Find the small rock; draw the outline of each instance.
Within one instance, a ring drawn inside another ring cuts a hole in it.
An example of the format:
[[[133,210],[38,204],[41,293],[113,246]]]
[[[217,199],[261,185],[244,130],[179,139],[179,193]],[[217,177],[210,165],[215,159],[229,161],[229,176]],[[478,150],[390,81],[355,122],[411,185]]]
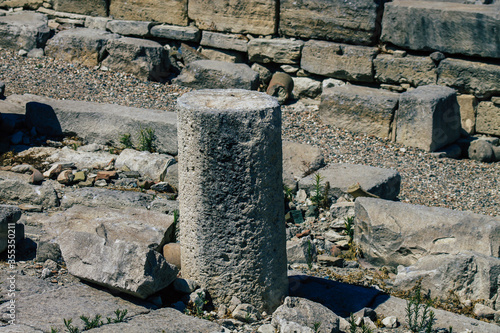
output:
[[[43,174],[39,171],[37,169],[33,169],[33,171],[29,181],[29,183],[36,185],[40,185],[43,182],[44,178]]]
[[[477,317],[487,319],[494,319],[494,316],[496,312],[495,310],[489,307],[479,303],[477,303],[474,307],[473,312]]]
[[[72,175],[72,170],[63,170],[57,177],[57,181],[62,184],[67,185],[72,183],[74,178],[73,173]]]
[[[22,57],[27,56],[28,53],[29,52],[23,49],[22,49],[18,51],[18,55]]]
[[[217,316],[220,318],[222,318],[226,317],[228,310],[227,306],[226,306],[222,304],[223,305],[220,305],[217,312]]]
[[[21,204],[17,207],[23,211],[28,212],[41,212],[43,211],[43,207],[38,205],[25,204]]]
[[[12,167],[10,171],[18,173],[26,173],[32,170],[34,168],[30,165],[26,164],[20,164],[22,165],[17,165]]]
[[[27,55],[28,58],[43,58],[44,54],[44,50],[40,48],[37,48],[30,50]]]
[[[74,178],[73,181],[76,182],[84,182],[86,179],[86,172],[84,171],[79,171],[74,174]]]
[[[94,180],[94,186],[99,187],[106,187],[107,185],[107,181],[103,179],[99,179],[101,180]]]
[[[171,193],[175,192],[175,191],[168,182],[160,182],[151,186],[151,189],[156,191],[158,192],[162,192]]]
[[[232,313],[233,318],[246,323],[252,323],[257,321],[261,319],[261,315],[257,309],[252,305],[248,304],[239,304]]]
[[[300,233],[297,233],[296,236],[297,238],[301,238],[305,236],[307,236],[311,234],[311,230],[309,229],[307,229]]]
[[[382,320],[382,324],[387,328],[394,328],[398,327],[399,323],[397,318],[394,316],[388,316],[390,317],[386,317]]]
[[[236,308],[238,305],[242,304],[241,302],[237,297],[233,296],[230,301],[230,303],[229,308],[228,308],[230,312],[233,312]]]
[[[43,177],[53,179],[57,177],[58,174],[62,172],[62,165],[60,164],[53,164],[49,169],[43,173]]]
[[[317,259],[318,263],[325,266],[334,267],[344,267],[344,260],[345,259],[332,256],[322,255],[318,255]]]
[[[164,245],[163,250],[163,255],[166,261],[171,264],[175,266],[180,270],[181,269],[180,248],[180,244],[178,243],[168,243]]]
[[[469,158],[477,161],[484,162],[491,162],[494,156],[493,147],[491,143],[485,140],[476,140],[471,142],[468,151]]]
[[[44,262],[43,267],[48,269],[52,271],[57,271],[58,267],[58,265],[55,261],[51,259],[48,259]]]
[[[108,182],[112,179],[117,179],[118,177],[118,175],[116,171],[99,171],[98,173],[97,171],[96,181],[100,180],[104,180]]]
[[[439,52],[434,52],[430,54],[430,58],[436,63],[438,64],[441,61],[445,59],[445,55],[443,53]]]
[[[44,268],[42,271],[41,275],[41,279],[45,279],[51,276],[52,274],[51,270],[47,268]]]

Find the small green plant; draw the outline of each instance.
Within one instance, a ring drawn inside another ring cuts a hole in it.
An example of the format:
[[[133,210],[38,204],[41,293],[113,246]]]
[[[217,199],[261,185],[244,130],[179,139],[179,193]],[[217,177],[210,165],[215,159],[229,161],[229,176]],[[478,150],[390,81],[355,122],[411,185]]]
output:
[[[251,321],[251,316],[249,312],[248,311],[245,315],[245,321],[246,323],[250,323]]]
[[[139,140],[138,138],[139,144],[138,149],[141,151],[147,151],[152,152],[156,151],[156,140],[157,138],[154,129],[150,128],[141,128],[139,132]]]
[[[348,321],[349,325],[349,333],[357,333],[358,331],[358,327],[357,327],[353,313],[351,313]],[[361,333],[372,333],[371,329],[366,326],[365,323],[362,323],[360,329],[361,329]]]
[[[119,138],[119,142],[123,145],[124,148],[133,148],[133,142],[132,144],[131,134],[129,133],[125,133]]]
[[[309,270],[311,270],[313,265],[312,266],[313,260],[313,249],[312,244],[310,240],[308,240],[307,243],[307,254],[306,259]]]
[[[51,328],[51,333],[57,333],[60,332],[56,329],[52,327]]]
[[[314,193],[311,197],[311,201],[317,206],[319,207],[320,204],[323,199],[322,183],[323,177],[319,173],[315,173],[314,176],[314,187],[313,189]]]
[[[101,319],[102,318],[101,315],[97,314],[93,319],[90,319],[90,318],[83,315],[80,316],[80,318],[84,323],[85,324],[84,329],[86,330],[94,328],[97,328],[103,325],[104,324]]]
[[[79,329],[76,327],[72,325],[72,319],[67,319],[69,320],[63,319],[64,323],[64,324],[66,328],[69,333],[79,333]]]
[[[354,233],[354,216],[344,217],[344,224],[348,238],[348,245],[351,247],[353,243]]]
[[[124,319],[128,311],[127,309],[123,310],[118,309],[114,311],[116,318],[113,319],[108,317],[107,319],[107,323],[119,323],[124,322]]]
[[[293,200],[293,190],[285,185],[283,185],[284,191],[284,195],[286,203],[287,202],[292,202]]]
[[[202,292],[198,292],[197,294],[199,298],[199,301],[195,302],[194,303],[195,311],[195,315],[200,316],[204,315],[203,314],[203,309],[204,307],[208,302],[205,297],[205,294]]]
[[[313,325],[313,328],[314,332],[317,332],[315,333],[319,332],[319,327],[320,329],[321,323],[319,322],[315,322]]]
[[[409,328],[412,332],[417,333],[423,331],[427,333],[431,333],[433,330],[433,326],[435,319],[434,312],[430,308],[432,304],[432,300],[430,299],[425,300],[422,294],[421,289],[421,280],[419,280],[414,288],[413,294],[412,294],[407,302],[406,313],[407,323]]]

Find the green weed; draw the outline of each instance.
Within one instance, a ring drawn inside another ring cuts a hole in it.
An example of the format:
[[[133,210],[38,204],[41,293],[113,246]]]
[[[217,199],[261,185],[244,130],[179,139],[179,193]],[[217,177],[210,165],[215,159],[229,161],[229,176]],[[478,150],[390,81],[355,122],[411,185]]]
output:
[[[123,145],[124,148],[133,148],[133,145],[131,135],[130,133],[125,133],[119,138],[119,142]]]
[[[410,295],[410,299],[407,301],[406,312],[407,323],[409,328],[412,332],[417,333],[423,331],[427,333],[431,333],[433,330],[433,326],[435,319],[434,312],[430,308],[432,304],[432,299],[424,299],[421,290],[421,280],[418,280],[412,295]]]
[[[155,130],[151,128],[146,128],[142,129],[142,127],[139,132],[139,140],[138,138],[139,144],[138,148],[140,151],[144,151],[155,152],[156,150],[156,142],[157,136],[156,138]]]

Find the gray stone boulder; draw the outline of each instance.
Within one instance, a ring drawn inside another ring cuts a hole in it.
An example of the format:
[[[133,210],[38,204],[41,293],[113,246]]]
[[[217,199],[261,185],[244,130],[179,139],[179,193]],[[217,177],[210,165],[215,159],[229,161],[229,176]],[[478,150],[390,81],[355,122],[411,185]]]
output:
[[[358,133],[373,135],[383,138],[391,138],[394,130],[393,118],[398,106],[399,98],[399,94],[379,89],[350,85],[343,86],[325,89],[321,96],[321,103],[319,109],[320,116],[323,122],[334,126]]]
[[[181,73],[173,82],[183,86],[199,89],[207,88],[214,89],[236,89],[257,90],[259,83],[259,78],[258,73],[254,71],[246,64],[234,64],[221,61],[205,60],[199,60],[190,63],[183,69]]]
[[[414,87],[435,84],[437,79],[436,67],[433,60],[429,57],[422,57],[412,56],[398,57],[388,54],[379,54],[374,60],[375,78],[377,82],[393,84],[409,83]]]
[[[10,176],[0,172],[0,197],[7,202],[19,204],[20,203],[24,203],[43,206],[45,208],[51,208],[59,206],[59,198],[55,190],[61,186],[56,181],[45,181],[40,185],[34,185],[28,184],[29,176],[25,175],[20,179],[11,178]]]
[[[363,82],[373,82],[373,60],[378,52],[377,48],[342,44],[320,41],[310,40],[304,44],[302,51],[301,64],[301,68],[310,73],[345,80]]]
[[[122,20],[109,20],[106,25],[106,29],[114,33],[119,34],[124,36],[137,37],[145,37],[149,36],[150,29],[154,26],[152,22],[144,21]]]
[[[127,0],[114,0],[110,2],[109,9],[109,14],[113,17],[117,19],[140,21],[152,21],[183,26],[188,25],[187,4],[187,0],[135,0],[131,2]]]
[[[499,289],[498,278],[500,274],[500,259],[471,251],[465,251],[455,254],[440,254],[421,257],[416,263],[408,267],[399,266],[397,275],[395,279],[394,284],[397,289],[407,290],[411,289],[420,279],[423,290],[430,290],[431,296],[446,299],[449,295],[450,291],[459,298],[462,303],[468,300],[474,301],[479,300],[484,300],[491,306],[495,306],[495,301],[499,293]]]
[[[109,54],[101,64],[112,70],[125,72],[133,74],[142,79],[146,79],[156,81],[164,81],[169,74],[170,62],[166,51],[161,44],[154,41],[137,38],[124,37],[117,39],[110,39],[106,46],[106,50]]]
[[[264,1],[256,0],[235,0],[229,5],[227,1],[215,0],[198,0],[196,1],[188,1],[188,8],[189,18],[193,20],[199,29],[220,32],[243,33],[248,33],[258,35],[270,35],[275,33],[275,29],[277,17],[277,12],[276,8],[277,4],[277,0],[268,0]]]
[[[303,144],[287,141],[283,141],[282,147],[283,151],[283,181],[285,185],[292,189],[296,187],[297,180],[319,169],[325,165],[325,160],[320,148],[311,145]]]
[[[435,50],[447,53],[496,58],[500,58],[500,41],[497,33],[500,22],[497,5],[472,5],[455,3],[451,6],[445,2],[409,0],[389,3],[385,6],[382,24],[382,31],[381,40],[405,48],[415,50]]]
[[[435,151],[456,141],[460,135],[461,125],[460,112],[455,90],[441,86],[431,85],[429,86],[423,86],[411,91],[401,94],[399,105],[395,118],[396,124],[396,141],[400,143],[429,151]]]
[[[60,247],[62,256],[67,266],[69,273],[82,279],[144,299],[167,286],[175,280],[178,271],[176,267],[166,262],[161,253],[164,244],[172,240],[175,228],[173,216],[145,210],[139,210],[130,208],[119,210],[101,207],[90,210],[84,206],[75,206],[65,212],[54,215],[47,223],[50,230]]]
[[[46,55],[59,60],[78,63],[88,66],[95,66],[104,59],[105,54],[104,53],[105,47],[109,39],[116,39],[121,36],[104,31],[96,31],[95,29],[83,28],[76,28],[61,31],[48,41],[45,51]]]
[[[321,94],[322,88],[322,82],[317,80],[305,77],[293,77],[293,91],[292,93],[294,97],[298,99],[301,98],[315,98]]]
[[[185,41],[195,42],[199,42],[200,40],[201,33],[199,29],[191,26],[187,27],[178,26],[162,24],[163,25],[156,25],[151,28],[150,31],[151,36],[159,38],[163,38],[167,39]]]
[[[500,136],[500,106],[495,104],[492,102],[480,102],[477,109],[476,122],[476,131],[479,133],[488,134],[496,136]]]
[[[146,314],[138,315],[126,321],[128,322],[106,325],[99,328],[89,330],[88,333],[112,333],[116,332],[129,333],[134,333],[138,332],[145,333],[156,333],[161,327],[171,332],[182,333],[223,333],[229,331],[214,322],[186,315],[173,308],[162,308]]]
[[[53,128],[62,132],[73,132],[83,139],[90,143],[104,144],[111,143],[119,147],[120,136],[128,133],[134,137],[140,130],[149,128],[155,131],[156,138],[156,148],[159,153],[177,155],[177,117],[175,112],[128,107],[111,104],[104,104],[80,101],[60,100],[55,100],[34,95],[9,95],[8,102],[26,107],[28,113],[32,114],[32,126],[39,128]],[[46,117],[36,116],[40,113],[47,114],[48,110],[55,114],[57,120],[50,124]]]
[[[280,8],[279,33],[283,35],[311,39],[322,39],[357,44],[371,45],[376,42],[377,30],[378,5],[377,2],[368,0],[357,0],[353,2],[346,2],[338,0],[332,1],[301,1],[283,0],[279,2]]]
[[[75,205],[84,205],[88,207],[106,207],[119,209],[128,207],[139,208],[148,208],[154,198],[153,195],[132,191],[125,191],[111,190],[96,188],[82,188],[80,189],[66,189],[64,194],[61,199],[61,206],[64,208],[69,208]]]
[[[233,50],[241,52],[248,52],[248,39],[242,35],[234,34],[226,34],[208,31],[203,31],[201,40],[199,45],[223,49]]]
[[[21,210],[17,206],[7,205],[0,205],[0,253],[4,252],[8,247],[9,243],[13,245],[12,241],[16,242],[24,238],[24,225],[16,223],[21,217]],[[8,254],[13,254],[9,252]]]
[[[275,310],[272,316],[272,325],[281,332],[289,332],[282,329],[283,326],[287,326],[291,323],[295,323],[299,325],[297,328],[302,332],[309,332],[300,326],[305,327],[310,329],[310,332],[333,333],[340,332],[339,323],[340,317],[326,307],[318,303],[316,303],[307,299],[298,297],[286,297],[283,304]],[[320,324],[318,328],[314,327],[319,324]]]
[[[115,168],[120,169],[127,168],[132,171],[138,171],[144,176],[156,181],[164,181],[168,171],[169,166],[176,164],[175,159],[171,156],[163,154],[152,153],[144,151],[138,151],[131,149],[125,149],[120,153],[115,162]]]
[[[309,236],[307,237],[303,237],[299,239],[293,238],[286,242],[287,261],[289,265],[290,264],[298,263],[305,264],[311,264],[316,262],[318,254],[317,253],[317,249],[314,243]]]
[[[359,183],[364,190],[379,197],[390,200],[396,199],[400,189],[401,177],[396,170],[379,168],[363,165],[344,164],[333,164],[318,170],[317,173],[323,177],[322,182],[323,187],[327,181],[330,185],[330,196],[339,197],[346,193],[349,187],[355,184]],[[315,178],[315,174],[299,179],[299,189],[303,189],[310,194],[314,188]]]
[[[98,16],[108,16],[108,11],[107,9],[108,5],[108,1],[104,0],[80,0],[76,1],[72,0],[53,0],[52,3],[53,8],[58,11],[81,14],[85,15]]]
[[[112,160],[118,158],[114,155],[104,151],[100,152],[89,152],[81,150],[73,150],[67,146],[63,148],[56,151],[46,158],[46,161],[50,163],[63,163],[68,162],[73,163],[76,168],[79,169],[91,168],[96,169],[104,169]]]
[[[24,11],[23,12],[11,13],[4,16],[0,16],[0,47],[15,50],[24,50],[29,51],[36,48],[43,48],[50,35],[50,30],[48,26],[48,20],[47,16],[39,13]]]
[[[301,57],[301,52],[304,42],[298,40],[282,39],[281,38],[275,39],[269,39],[260,38],[251,40],[248,44],[248,56],[250,62],[286,64],[299,64]]]
[[[428,207],[395,202],[372,198],[358,198],[355,202],[355,241],[360,247],[365,257],[371,262],[376,264],[393,266],[402,265],[410,266],[423,256],[437,254],[455,254],[467,250],[475,251],[484,255],[498,257],[500,249],[500,218],[451,210],[443,208]]]
[[[459,92],[473,94],[480,98],[489,98],[490,96],[500,94],[500,85],[497,83],[500,82],[500,66],[492,64],[475,61],[447,58],[440,62],[437,73],[438,77],[437,84],[441,85],[445,85],[455,89]]]

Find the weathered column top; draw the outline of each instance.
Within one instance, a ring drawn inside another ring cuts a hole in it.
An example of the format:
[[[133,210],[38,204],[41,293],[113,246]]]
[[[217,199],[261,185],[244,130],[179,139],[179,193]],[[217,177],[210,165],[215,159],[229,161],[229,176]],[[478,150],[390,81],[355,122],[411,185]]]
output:
[[[198,90],[187,93],[180,97],[177,102],[180,110],[208,113],[249,112],[254,112],[279,107],[277,99],[264,93],[255,91],[239,89],[206,89],[202,90]]]

